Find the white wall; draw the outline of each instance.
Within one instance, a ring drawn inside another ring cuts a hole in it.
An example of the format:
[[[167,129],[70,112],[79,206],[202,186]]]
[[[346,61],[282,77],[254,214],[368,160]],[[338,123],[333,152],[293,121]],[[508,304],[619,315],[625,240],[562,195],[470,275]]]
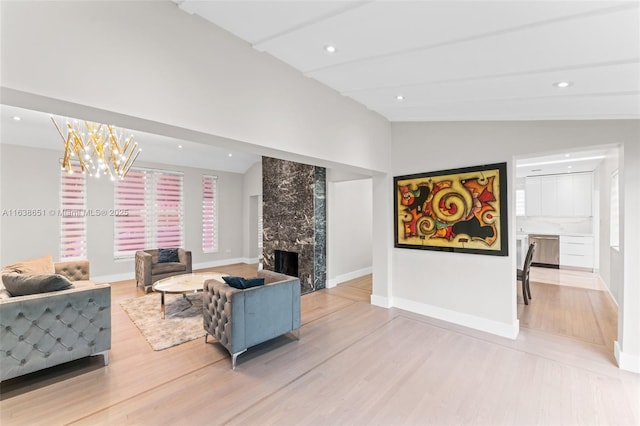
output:
[[[184,229],[185,247],[191,250],[194,268],[234,262],[242,257],[242,224],[241,216],[236,213],[242,210],[242,191],[243,175],[209,170],[137,162],[136,166],[183,172],[184,212]],[[6,144],[2,144],[0,158],[1,204],[2,210],[21,209],[42,209],[46,211],[59,208],[60,180],[59,160],[61,152]],[[0,259],[0,266],[48,254],[59,260],[60,230],[60,217],[48,214],[41,217],[19,217],[4,215],[0,218],[0,244],[3,248]],[[87,217],[87,256],[91,261],[91,276],[103,280],[130,279],[134,277],[133,260],[114,261],[114,217]],[[218,176],[219,249],[218,253],[203,253],[202,248],[202,177],[205,174]],[[114,186],[110,180],[87,178],[87,209],[114,209]]]
[[[516,268],[514,193],[515,186],[514,157],[612,144],[624,145],[624,171],[631,169],[635,179],[640,158],[637,146],[640,133],[640,120],[610,120],[606,121],[505,122],[393,123],[393,143],[392,172],[396,175],[438,170],[507,161],[508,165],[509,187],[509,257],[500,257],[399,249],[393,249],[391,304],[498,334],[514,337],[517,333],[515,272]],[[631,286],[634,300],[620,309],[620,327],[625,331],[618,336],[625,339],[625,351],[634,360],[640,353],[636,347],[640,334],[640,325],[636,312],[640,311],[640,299],[638,295],[638,280],[630,280],[627,270],[637,277],[640,233],[635,222],[631,219],[632,227],[624,230],[625,246],[623,253],[625,263],[624,286],[625,300]],[[623,191],[627,203],[637,206],[640,195],[632,179],[626,174]],[[631,218],[629,205],[623,208],[625,216]]]
[[[197,16],[188,14],[169,1],[90,1],[25,2],[0,2],[2,103],[118,125],[123,127],[184,138],[199,137],[196,141],[234,144],[234,148],[323,166],[330,162],[371,170],[385,170],[390,142],[390,125],[386,119],[295,70],[275,58],[255,50],[247,43]]]
[[[610,207],[611,185],[611,173],[619,168],[618,149],[612,149],[607,152],[606,157],[601,163],[596,172],[596,189],[599,194],[599,231],[598,252],[600,253],[599,260],[599,268],[598,272],[617,304],[622,294],[623,284],[623,260],[619,250],[610,248]]]
[[[252,215],[251,213],[252,199],[262,195],[262,162],[258,161],[246,171],[243,177],[243,208],[242,212],[243,226],[243,257],[248,261],[253,262],[257,260],[253,257],[254,251],[252,247],[252,242],[254,239],[252,233],[254,228],[253,225],[257,228],[257,224],[250,223]]]
[[[332,287],[342,282],[371,273],[372,267],[372,240],[373,236],[372,217],[372,179],[362,179],[358,180],[339,182],[328,182],[327,195],[327,239],[328,243],[327,252],[327,287]]]

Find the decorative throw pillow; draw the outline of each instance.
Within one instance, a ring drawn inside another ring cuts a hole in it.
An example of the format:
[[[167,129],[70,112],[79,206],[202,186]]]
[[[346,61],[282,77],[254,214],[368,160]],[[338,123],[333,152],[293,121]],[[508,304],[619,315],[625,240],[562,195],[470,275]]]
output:
[[[25,274],[39,275],[46,274],[55,274],[55,266],[51,255],[46,255],[40,258],[19,262],[4,267],[2,271],[7,272],[11,271]]]
[[[176,248],[168,248],[166,249],[160,248],[158,254],[158,263],[160,263],[179,262],[178,249]]]
[[[249,288],[253,287],[262,286],[266,283],[264,278],[253,277],[255,278],[248,278],[244,281],[246,281],[246,287],[244,288]]]
[[[245,289],[258,286],[264,285],[264,278],[251,278],[247,279],[242,277],[230,276],[222,276],[223,280],[230,286],[239,289]]]
[[[36,275],[12,273],[2,275],[2,280],[7,291],[14,297],[19,296],[65,290],[73,287],[72,283],[65,277],[59,274],[43,275]]]

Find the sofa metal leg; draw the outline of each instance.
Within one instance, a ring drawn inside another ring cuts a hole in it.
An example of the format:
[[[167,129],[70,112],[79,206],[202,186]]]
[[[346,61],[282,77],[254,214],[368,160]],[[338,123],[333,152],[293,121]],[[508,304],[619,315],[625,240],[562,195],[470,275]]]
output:
[[[205,344],[208,343],[208,333],[205,333],[205,337],[204,335],[205,339]]]
[[[103,357],[105,367],[106,366],[108,366],[109,362],[109,350],[104,351],[100,352],[99,352],[92,355],[93,356],[97,356],[102,355]]]
[[[242,351],[235,353],[232,354],[232,369],[235,370],[236,366],[237,357],[247,351],[247,349],[242,350]]]

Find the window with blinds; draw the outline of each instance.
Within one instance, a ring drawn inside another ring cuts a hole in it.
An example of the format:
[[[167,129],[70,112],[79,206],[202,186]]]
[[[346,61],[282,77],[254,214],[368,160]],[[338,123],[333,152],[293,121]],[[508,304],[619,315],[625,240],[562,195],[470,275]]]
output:
[[[526,215],[525,210],[525,190],[523,189],[517,189],[516,192],[516,207],[515,212],[516,210],[516,216],[524,216]]]
[[[610,201],[610,246],[616,248],[620,247],[619,246],[619,179],[620,178],[617,170],[612,173],[611,178]]]
[[[61,170],[60,193],[60,258],[65,260],[85,258],[87,254],[86,245],[86,175],[81,172],[79,165],[72,165],[73,174],[65,170]]]
[[[115,245],[114,254],[116,258],[127,258],[133,256],[137,250],[153,248],[169,248],[182,247],[184,242],[183,221],[183,174],[159,170],[137,169],[131,168],[124,179],[116,181],[115,190],[115,211],[119,214],[115,215]]]
[[[204,175],[202,181],[202,244],[203,252],[216,252],[218,249],[218,229],[217,206],[217,177]]]

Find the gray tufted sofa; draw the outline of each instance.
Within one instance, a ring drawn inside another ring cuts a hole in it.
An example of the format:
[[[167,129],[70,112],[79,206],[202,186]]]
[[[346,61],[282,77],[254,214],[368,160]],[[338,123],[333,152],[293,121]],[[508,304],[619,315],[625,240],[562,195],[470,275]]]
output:
[[[108,351],[111,346],[111,287],[107,284],[97,284],[89,280],[89,261],[72,261],[70,262],[59,262],[55,264],[56,273],[67,276],[73,283],[74,288],[61,291],[14,297],[10,297],[0,282],[0,382],[5,380],[77,359],[92,355],[104,354],[104,364],[108,365]]]
[[[232,368],[235,369],[237,357],[250,347],[300,328],[301,321],[300,300],[300,282],[298,278],[269,271],[258,271],[258,277],[265,277],[265,285],[246,289],[236,289],[225,283],[213,279],[205,281],[203,297],[203,316],[206,344],[208,335],[212,336],[232,354]]]

